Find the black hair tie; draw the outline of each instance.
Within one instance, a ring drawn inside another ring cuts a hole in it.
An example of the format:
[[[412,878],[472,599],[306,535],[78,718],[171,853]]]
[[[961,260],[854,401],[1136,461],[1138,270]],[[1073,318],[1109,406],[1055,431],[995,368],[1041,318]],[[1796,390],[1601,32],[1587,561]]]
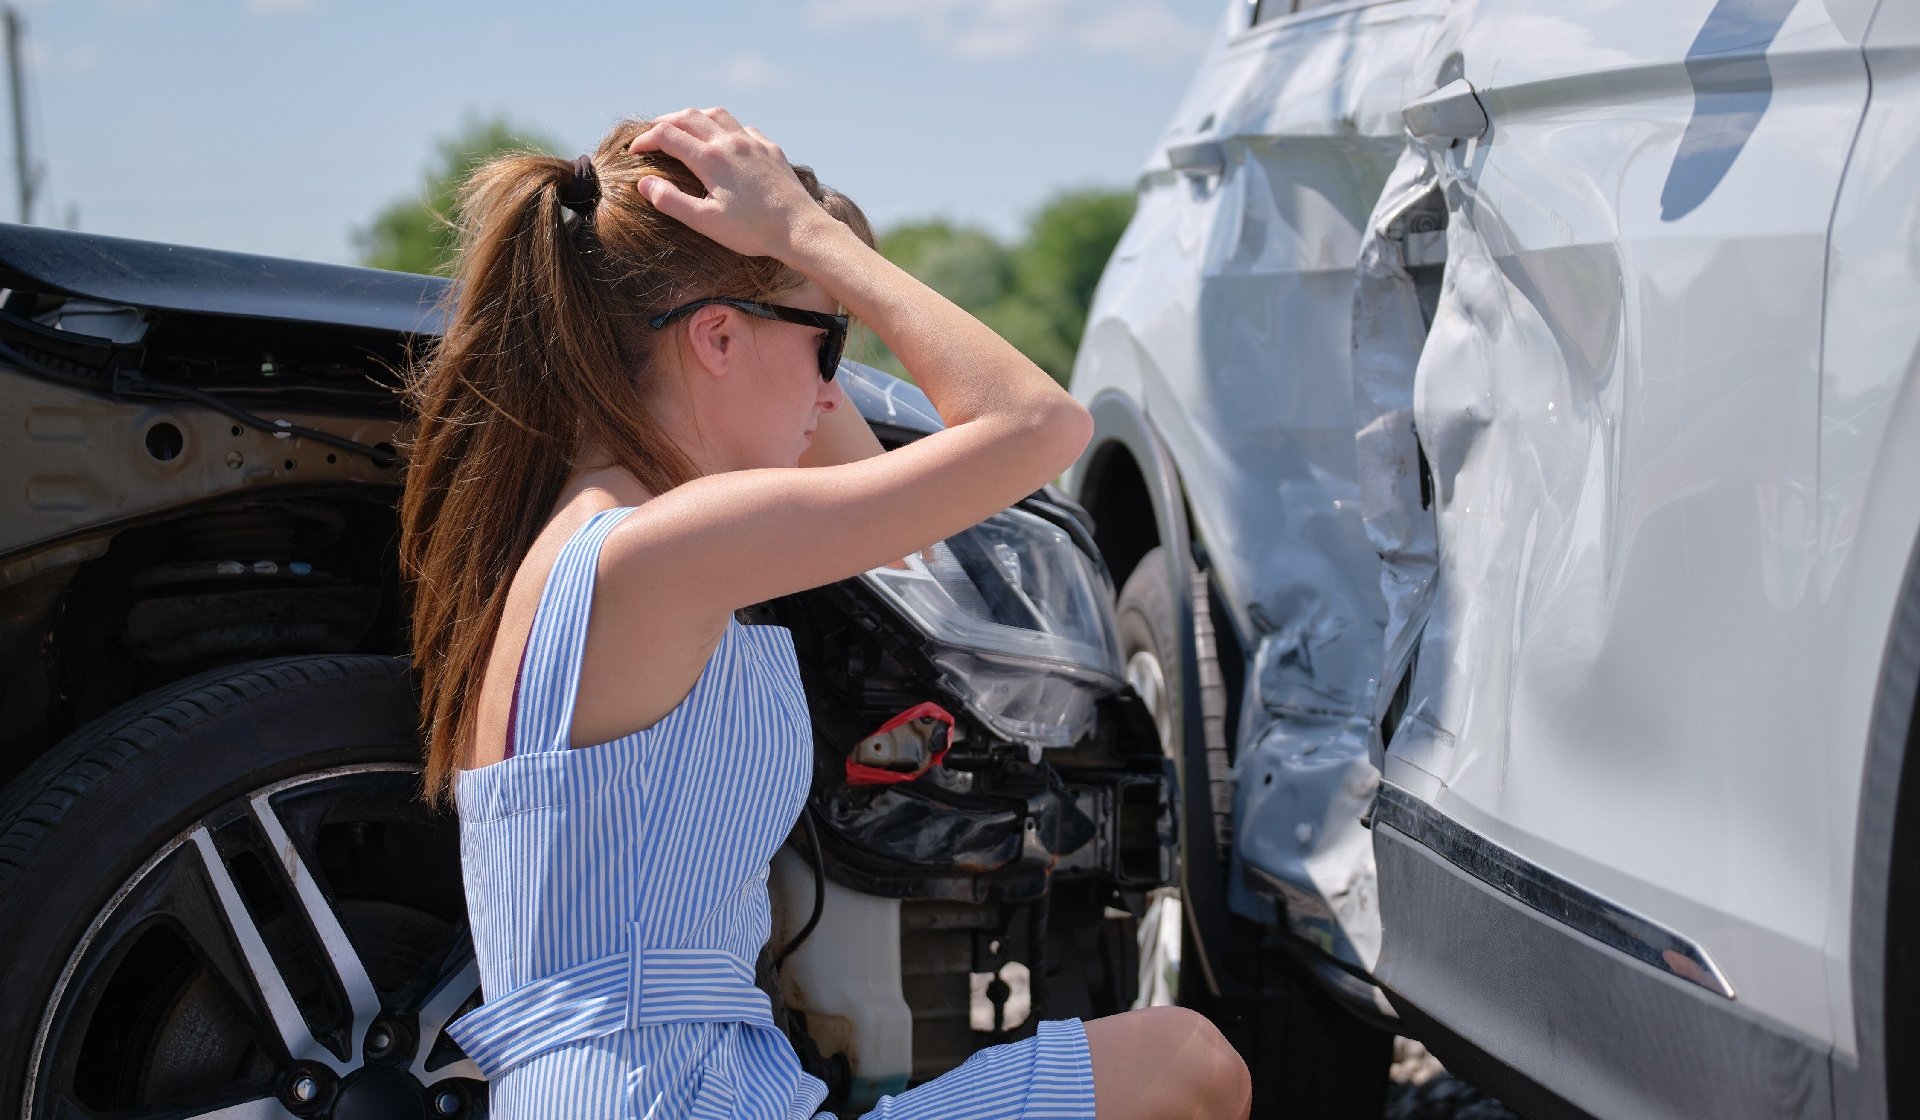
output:
[[[581,155],[574,161],[570,178],[559,187],[558,196],[561,205],[581,215],[588,214],[601,198],[596,168],[588,155]]]

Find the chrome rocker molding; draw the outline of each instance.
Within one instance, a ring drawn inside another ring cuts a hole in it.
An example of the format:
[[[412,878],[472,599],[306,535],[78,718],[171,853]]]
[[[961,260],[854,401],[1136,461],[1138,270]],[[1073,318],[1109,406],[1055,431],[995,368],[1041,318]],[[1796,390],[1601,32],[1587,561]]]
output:
[[[1646,964],[1730,999],[1736,995],[1722,972],[1698,944],[1526,860],[1446,816],[1398,786],[1383,781],[1379,789],[1373,822],[1390,826],[1477,879],[1543,915]]]
[[[1390,786],[1373,820],[1384,936],[1375,976],[1401,1018],[1403,1033],[1422,1040],[1446,1066],[1535,1120],[1834,1120],[1832,1045],[1681,976],[1664,961],[1652,965],[1579,929],[1572,901],[1519,872],[1543,873]],[[1612,936],[1644,938],[1647,926],[1624,927],[1615,920]],[[1571,888],[1590,916],[1597,898]],[[1522,900],[1521,890],[1533,890],[1539,900]]]

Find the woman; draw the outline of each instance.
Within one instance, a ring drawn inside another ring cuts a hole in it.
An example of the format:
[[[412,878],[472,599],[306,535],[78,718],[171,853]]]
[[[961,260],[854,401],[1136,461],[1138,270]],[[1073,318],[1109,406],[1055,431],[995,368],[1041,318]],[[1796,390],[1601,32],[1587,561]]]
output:
[[[752,967],[769,934],[767,864],[801,812],[811,768],[811,731],[789,634],[776,627],[740,625],[738,608],[851,576],[942,539],[1013,503],[1065,469],[1091,437],[1088,413],[1004,340],[873,252],[857,210],[720,108],[625,123],[574,164],[535,155],[500,158],[479,169],[464,189],[458,293],[442,343],[409,385],[418,420],[403,503],[403,564],[416,592],[413,627],[429,743],[428,795],[458,802],[467,897],[486,1002],[449,1029],[489,1078],[494,1117],[806,1117],[825,1096],[773,1023]],[[881,1102],[876,1117],[1245,1117],[1246,1068],[1204,1018],[1166,1007],[1096,1020],[1043,1022],[1034,1038],[987,1049],[942,1078]],[[869,324],[913,372],[950,427],[884,455],[833,377],[847,324],[841,308]]]

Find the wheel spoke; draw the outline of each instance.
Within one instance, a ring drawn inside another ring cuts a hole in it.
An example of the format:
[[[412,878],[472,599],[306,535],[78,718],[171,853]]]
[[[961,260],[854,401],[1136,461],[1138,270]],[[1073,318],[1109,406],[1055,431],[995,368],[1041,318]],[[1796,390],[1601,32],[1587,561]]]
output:
[[[252,809],[276,855],[275,864],[289,877],[309,923],[323,947],[336,978],[347,997],[354,1018],[349,1043],[349,1062],[358,1062],[370,1027],[381,1012],[380,1000],[373,983],[329,901],[274,811],[266,793],[252,799]]]
[[[426,1063],[435,1043],[458,1008],[470,998],[480,986],[477,965],[468,942],[466,951],[459,957],[443,979],[423,1001],[417,1017],[419,1038],[418,1050],[411,1065],[412,1072],[425,1086],[456,1077],[482,1079],[483,1075],[470,1059],[464,1058],[429,1071]]]
[[[343,1074],[347,1067],[315,1037],[299,1009],[254,920],[205,826],[195,829],[191,835],[228,927],[240,950],[252,980],[263,1001],[287,1051],[293,1059],[317,1061]]]

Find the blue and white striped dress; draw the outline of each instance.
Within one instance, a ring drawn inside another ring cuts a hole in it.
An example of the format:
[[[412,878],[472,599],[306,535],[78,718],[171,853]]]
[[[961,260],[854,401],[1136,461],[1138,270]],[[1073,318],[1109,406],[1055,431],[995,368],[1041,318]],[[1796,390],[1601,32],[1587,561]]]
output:
[[[669,1120],[731,1117],[800,1120],[814,1116],[827,1087],[804,1071],[754,980],[754,963],[770,934],[768,864],[801,812],[811,776],[812,729],[789,631],[730,620],[700,679],[682,703],[654,726],[590,748],[569,749],[568,741],[600,546],[632,506],[595,513],[565,544],[546,583],[529,638],[515,711],[514,752],[498,764],[459,773],[456,783],[465,888],[485,1003],[447,1028],[490,1081],[490,1114],[497,1120]],[[1071,1019],[1042,1022],[1034,1038],[981,1050],[957,1070],[880,1103],[868,1115],[896,1120],[1094,1116],[1092,1073],[1082,1023]]]

